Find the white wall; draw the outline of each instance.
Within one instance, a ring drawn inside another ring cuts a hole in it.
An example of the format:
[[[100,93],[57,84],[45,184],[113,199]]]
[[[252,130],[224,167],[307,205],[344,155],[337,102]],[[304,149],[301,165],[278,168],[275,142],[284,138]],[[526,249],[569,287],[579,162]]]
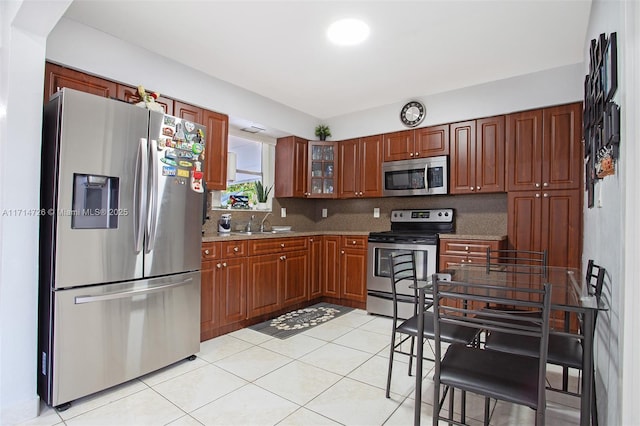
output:
[[[113,80],[135,86],[142,85],[170,97],[211,110],[221,112],[238,119],[245,119],[305,138],[314,139],[313,133],[318,121],[316,118],[234,85],[208,76],[198,71],[144,49],[126,43],[119,39],[63,17],[58,23],[47,40],[47,59],[68,66]]]
[[[39,208],[41,125],[45,50],[47,34],[68,6],[70,1],[44,3],[27,0],[0,3],[0,22],[2,33],[0,100],[0,117],[0,365],[0,424],[12,424],[34,417],[38,409],[38,399],[36,394],[37,334],[38,216],[24,211]]]
[[[423,102],[427,110],[425,119],[420,127],[454,122],[490,116],[582,100],[583,94],[584,64],[580,63],[563,67],[497,81],[444,93],[415,98]],[[398,103],[325,120],[331,126],[332,140],[340,140],[361,136],[379,134],[407,129],[400,122],[399,113],[405,102]]]
[[[637,219],[638,203],[637,186],[640,177],[637,168],[640,157],[637,117],[640,110],[639,102],[640,94],[638,82],[640,54],[640,9],[637,2],[594,0],[592,8],[585,49],[585,58],[589,58],[589,42],[601,33],[618,32],[618,88],[614,100],[621,108],[621,134],[620,157],[616,165],[616,174],[605,178],[596,184],[596,204],[603,206],[584,210],[584,238],[583,265],[591,258],[608,270],[603,295],[610,311],[600,313],[596,327],[596,378],[599,420],[601,424],[639,424],[636,392],[640,377],[638,362],[640,351],[637,307],[640,300],[640,291],[637,285],[638,243],[640,235]],[[583,74],[588,73],[588,63],[584,67]]]

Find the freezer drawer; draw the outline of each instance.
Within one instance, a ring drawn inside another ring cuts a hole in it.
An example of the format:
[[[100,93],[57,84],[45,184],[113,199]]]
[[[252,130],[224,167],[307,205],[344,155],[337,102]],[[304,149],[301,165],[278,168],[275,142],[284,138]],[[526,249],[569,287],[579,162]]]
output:
[[[55,291],[53,296],[54,312],[49,347],[52,354],[48,360],[46,353],[41,353],[41,374],[48,374],[47,404],[56,406],[148,373],[199,352],[200,302],[200,271],[189,273],[133,282]]]

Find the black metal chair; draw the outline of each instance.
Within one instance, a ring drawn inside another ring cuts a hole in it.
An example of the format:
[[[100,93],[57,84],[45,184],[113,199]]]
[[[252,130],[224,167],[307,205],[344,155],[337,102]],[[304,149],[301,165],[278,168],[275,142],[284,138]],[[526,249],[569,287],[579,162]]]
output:
[[[414,356],[415,340],[418,334],[418,315],[424,315],[424,339],[434,339],[433,320],[433,312],[419,312],[416,266],[414,251],[404,251],[391,256],[390,262],[391,266],[391,287],[393,299],[393,323],[391,337],[388,372],[386,391],[386,397],[390,399],[390,391],[394,353],[400,353],[409,356],[408,374],[411,375],[412,365]],[[442,340],[446,342],[456,342],[467,345],[473,342],[477,334],[477,329],[448,325],[442,328]],[[398,304],[402,302],[408,302],[413,304],[413,314],[407,319],[401,319],[398,315]],[[413,286],[411,296],[397,292],[401,285],[404,289]],[[410,351],[406,352],[401,349],[401,345],[410,339]],[[442,279],[451,279],[449,274],[436,274]],[[402,335],[397,342],[396,334]],[[432,306],[429,302],[427,307]],[[432,361],[433,359],[425,358]]]
[[[550,387],[548,389],[564,392],[578,397],[581,393],[568,391],[568,368],[581,370],[583,362],[583,341],[581,336],[570,334],[550,334],[549,341],[547,362],[556,365],[563,367],[562,390]],[[514,336],[498,333],[490,333],[485,340],[485,347],[495,350],[503,351],[525,355],[535,356],[536,350],[536,342],[526,336]],[[592,294],[599,300],[602,293],[606,269],[589,260],[586,275],[586,283]],[[578,314],[578,320],[582,324],[582,317]]]
[[[489,407],[491,398],[527,406],[536,410],[536,425],[543,425],[545,420],[546,397],[545,388],[546,362],[549,328],[549,315],[551,295],[551,284],[545,284],[544,289],[518,288],[487,284],[478,284],[456,281],[443,281],[434,275],[433,280],[433,294],[435,345],[434,405],[433,426],[438,425],[440,420],[463,424],[453,421],[453,410],[449,410],[449,419],[439,415],[447,395],[451,390],[450,403],[455,388],[485,396],[485,425],[489,424]],[[537,341],[537,352],[535,357],[452,343],[441,357],[442,329],[452,326],[473,327],[477,329],[503,333],[513,336],[527,336]],[[525,317],[506,311],[483,310],[482,306],[495,303],[535,312]],[[444,389],[441,395],[441,385]]]

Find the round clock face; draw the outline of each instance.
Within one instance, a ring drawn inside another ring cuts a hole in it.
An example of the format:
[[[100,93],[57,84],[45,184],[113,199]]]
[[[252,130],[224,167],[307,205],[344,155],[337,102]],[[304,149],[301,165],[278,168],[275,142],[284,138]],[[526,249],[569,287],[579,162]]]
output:
[[[421,123],[424,118],[426,114],[426,109],[424,105],[420,102],[416,101],[411,101],[406,104],[402,109],[400,113],[400,118],[404,125],[408,127],[414,127]]]

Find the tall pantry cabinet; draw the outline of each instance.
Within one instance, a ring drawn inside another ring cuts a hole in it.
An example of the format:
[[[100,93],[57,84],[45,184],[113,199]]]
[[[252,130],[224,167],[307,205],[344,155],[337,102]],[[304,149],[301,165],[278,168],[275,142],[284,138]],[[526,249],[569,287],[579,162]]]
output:
[[[582,103],[569,104],[511,114],[507,116],[506,125],[507,188],[508,194],[508,233],[510,248],[522,250],[547,250],[549,266],[581,267],[582,191],[583,160],[582,153]]]

